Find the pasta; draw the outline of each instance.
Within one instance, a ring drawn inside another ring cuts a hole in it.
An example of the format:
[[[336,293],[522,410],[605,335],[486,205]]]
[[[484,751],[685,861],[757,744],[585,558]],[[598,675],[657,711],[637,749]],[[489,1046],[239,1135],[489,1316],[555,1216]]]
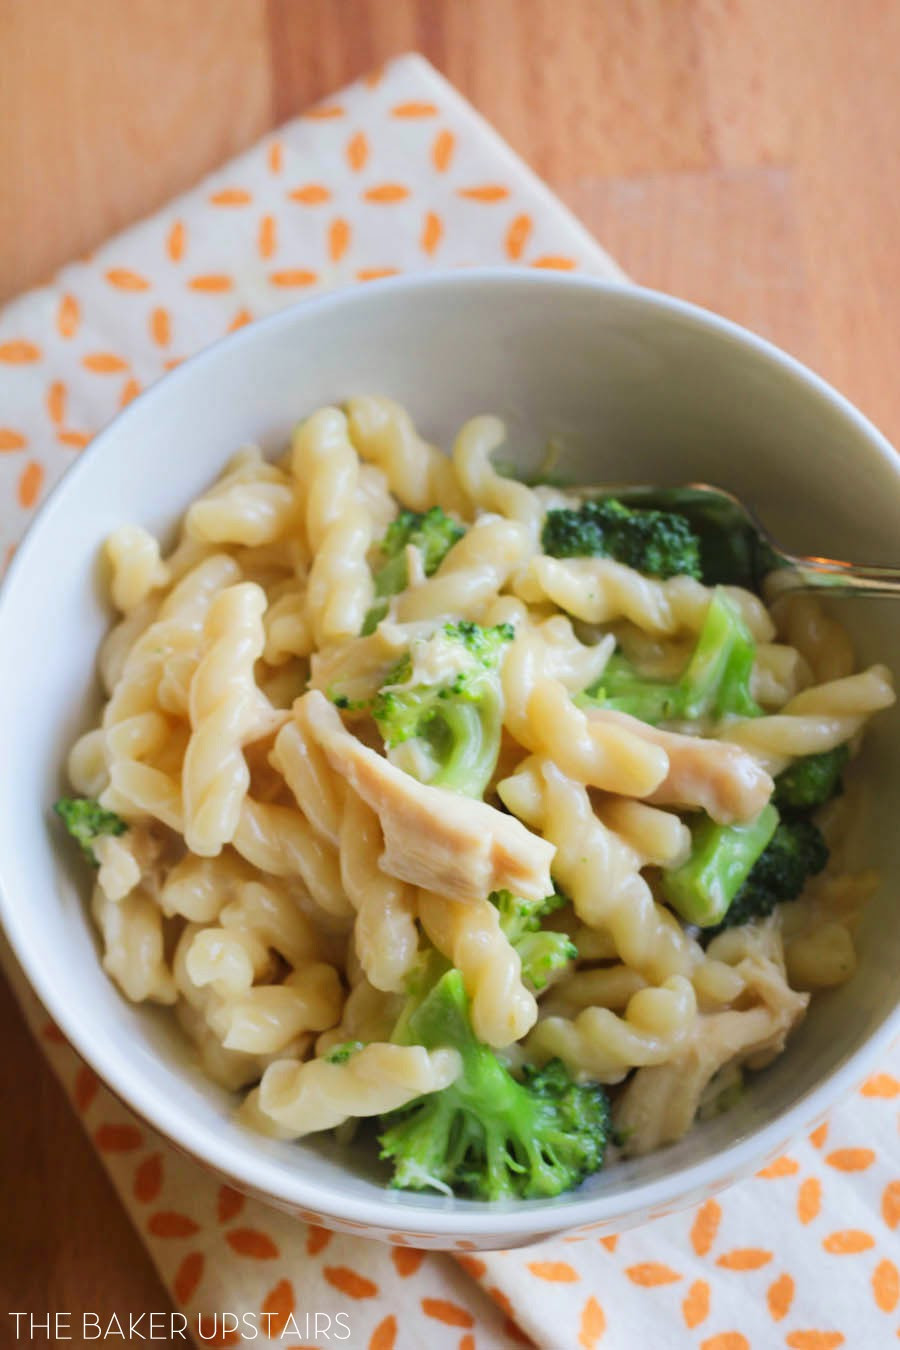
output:
[[[526,1051],[542,1062],[559,1056],[572,1072],[602,1083],[618,1083],[631,1069],[670,1061],[676,1057],[695,1021],[696,1003],[691,983],[680,976],[672,976],[659,987],[638,989],[629,999],[621,1017],[606,1007],[589,1006],[571,1020],[550,1015],[542,1019],[526,1042]]]
[[[523,985],[520,958],[501,930],[497,908],[486,899],[468,903],[445,899],[431,893],[419,892],[419,913],[425,932],[435,946],[460,972],[470,998],[473,1029],[480,1040],[491,1046],[503,1048],[521,1039],[533,1025],[538,1014],[535,997]]]
[[[142,525],[122,525],[104,545],[110,593],[118,617],[99,653],[104,712],[71,748],[66,769],[74,793],[56,808],[96,869],[90,903],[106,971],[128,1000],[171,1006],[207,1075],[241,1097],[239,1116],[251,1128],[287,1140],[375,1116],[398,1184],[494,1198],[548,1194],[550,1147],[537,1180],[528,1161],[541,1139],[505,1137],[515,1100],[541,1093],[537,1125],[564,1089],[570,1130],[607,1130],[607,1106],[629,1153],[643,1153],[676,1139],[778,1053],[815,994],[854,977],[854,932],[878,873],[849,870],[848,822],[857,789],[833,800],[870,717],[894,703],[892,676],[882,664],[858,671],[847,634],[811,597],[792,594],[767,607],[755,592],[702,578],[689,523],[670,517],[678,564],[641,552],[657,515],[582,496],[506,477],[492,459],[506,437],[498,418],[479,415],[463,425],[447,456],[421,436],[405,408],[368,394],[311,413],[276,463],[247,447],[188,509],[169,555]],[[570,1186],[601,1164],[605,1137],[578,1143],[595,1160],[567,1178]],[[404,1158],[410,1139],[441,1127],[446,1141]],[[613,531],[641,519],[631,544],[618,554]],[[493,1134],[503,1141],[480,1173]],[[500,1091],[502,1128],[490,1114]]]
[[[562,559],[540,555],[533,558],[516,590],[528,602],[550,601],[575,618],[593,624],[604,624],[623,617],[652,635],[673,635],[686,630],[696,632],[701,626],[711,599],[711,591],[690,576],[677,576],[661,581],[647,577],[620,563],[604,558]],[[749,592],[726,587],[752,634],[759,641],[771,641],[775,628],[761,601]]]
[[[754,752],[757,758],[775,772],[795,757],[822,753],[848,741],[858,733],[869,716],[892,705],[894,696],[891,674],[885,666],[877,665],[865,671],[806,689],[795,695],[777,713],[728,726],[722,734],[728,741]]]
[[[252,1102],[264,1120],[271,1121],[284,1137],[296,1137],[336,1126],[348,1119],[383,1114],[419,1097],[448,1087],[459,1071],[459,1057],[453,1049],[430,1052],[419,1046],[410,1047],[372,1042],[343,1063],[334,1063],[322,1058],[301,1064],[288,1060],[274,1063],[264,1072],[257,1095]]]
[[[626,964],[655,982],[690,973],[703,958],[698,944],[681,928],[667,910],[657,903],[641,870],[650,859],[609,828],[595,811],[586,787],[564,775],[553,761],[536,759],[527,761],[516,775],[500,783],[498,791],[510,810],[556,844],[554,873],[571,898],[576,913],[583,922],[608,934],[613,949]],[[674,843],[673,859],[682,855],[686,842],[679,831]]]
[[[192,731],[185,753],[182,780],[185,842],[191,851],[202,856],[214,856],[234,835],[250,775],[241,749],[260,719],[262,699],[254,684],[253,667],[262,653],[264,642],[262,618],[266,603],[263,591],[250,582],[224,590],[212,603],[203,632],[208,649],[194,671],[190,685],[189,712]]]
[[[306,535],[313,558],[308,581],[306,608],[318,645],[356,635],[360,629],[373,596],[372,579],[366,560],[373,533],[371,513],[359,498],[360,474],[359,456],[349,440],[346,417],[338,410],[326,407],[302,423],[295,436],[292,457],[293,477],[304,509]]]

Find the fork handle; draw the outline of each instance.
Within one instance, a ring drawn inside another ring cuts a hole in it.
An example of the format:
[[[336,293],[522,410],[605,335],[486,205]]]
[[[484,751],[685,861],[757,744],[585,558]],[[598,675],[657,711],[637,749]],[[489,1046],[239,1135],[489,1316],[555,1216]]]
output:
[[[822,591],[834,596],[900,596],[900,568],[857,565],[834,559],[793,556],[779,553],[780,566],[768,574],[765,580],[766,593],[770,598],[797,591]]]

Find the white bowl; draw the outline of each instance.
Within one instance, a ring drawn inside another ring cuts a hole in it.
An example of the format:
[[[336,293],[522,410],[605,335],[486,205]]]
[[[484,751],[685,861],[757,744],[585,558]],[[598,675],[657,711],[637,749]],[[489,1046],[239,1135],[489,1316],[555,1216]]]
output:
[[[900,937],[893,893],[899,850],[898,714],[879,717],[865,752],[865,772],[873,787],[863,831],[863,857],[887,879],[861,926],[859,974],[843,989],[818,998],[785,1052],[730,1113],[698,1126],[674,1147],[613,1167],[559,1199],[496,1206],[386,1190],[374,1163],[327,1140],[290,1144],[257,1139],[232,1120],[234,1101],[198,1073],[170,1014],[130,1006],[103,974],[85,908],[85,877],[47,814],[61,788],[65,751],[95,709],[94,654],[111,618],[98,588],[97,554],[104,536],[125,520],[165,533],[236,448],[250,439],[271,450],[284,445],[296,420],[323,403],[365,391],[385,391],[409,406],[426,434],[444,445],[466,417],[489,410],[507,419],[510,455],[528,462],[553,435],[569,447],[565,466],[583,481],[717,481],[754,505],[782,543],[799,550],[876,562],[892,559],[900,530],[900,465],[883,437],[836,392],[785,354],[722,319],[662,295],[569,276],[495,269],[394,280],[316,298],[239,332],[184,365],[131,405],[88,449],[51,497],[22,544],[0,596],[0,745],[0,910],[10,940],[35,989],[70,1041],[117,1094],[158,1130],[237,1186],[326,1226],[433,1247],[502,1248],[589,1224],[612,1231],[695,1201],[757,1166],[855,1084],[900,1024],[894,1008]],[[843,608],[864,661],[884,660],[900,671],[900,633],[890,604],[854,601]]]

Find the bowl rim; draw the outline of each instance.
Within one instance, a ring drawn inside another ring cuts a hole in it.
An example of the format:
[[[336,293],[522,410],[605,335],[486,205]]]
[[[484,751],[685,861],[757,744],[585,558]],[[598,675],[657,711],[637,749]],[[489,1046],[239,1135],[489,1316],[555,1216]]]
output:
[[[75,1050],[122,1102],[176,1146],[245,1189],[283,1208],[312,1212],[365,1233],[367,1229],[448,1241],[484,1237],[522,1242],[569,1229],[625,1223],[689,1203],[744,1176],[807,1129],[865,1077],[881,1052],[900,1030],[900,1005],[891,1010],[865,1041],[787,1109],[716,1153],[623,1191],[595,1196],[495,1204],[450,1201],[452,1208],[406,1203],[406,1193],[386,1190],[380,1199],[349,1196],[254,1149],[249,1133],[246,1142],[230,1141],[143,1087],[142,1081],[116,1051],[96,1050],[82,1031],[74,1008],[47,980],[40,957],[17,920],[17,907],[3,877],[3,860],[0,856],[0,924],[29,983]],[[205,366],[214,365],[226,344],[230,351],[300,322],[313,322],[319,313],[367,303],[367,298],[463,288],[524,288],[585,292],[664,314],[731,344],[737,350],[759,357],[788,382],[800,386],[848,422],[875,456],[885,461],[900,486],[900,459],[879,429],[821,376],[763,337],[703,307],[656,290],[581,273],[550,272],[508,265],[413,273],[335,289],[302,300],[219,339],[152,384],[101,430],[57,483],[28,526],[0,587],[0,644],[12,593],[25,579],[85,462],[126,431],[138,405],[164,398]]]

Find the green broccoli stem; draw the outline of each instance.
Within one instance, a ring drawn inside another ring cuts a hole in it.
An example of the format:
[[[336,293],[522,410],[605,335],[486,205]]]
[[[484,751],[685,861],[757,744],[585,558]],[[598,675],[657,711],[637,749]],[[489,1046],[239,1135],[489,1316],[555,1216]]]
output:
[[[685,921],[703,928],[714,926],[721,922],[753,867],[768,845],[778,825],[779,814],[770,802],[755,819],[745,823],[725,826],[704,817],[692,827],[692,846],[689,858],[680,866],[663,872],[661,886],[666,901]]]
[[[728,715],[744,717],[759,716],[761,711],[749,691],[756,652],[755,643],[736,607],[723,590],[717,589],[711,599],[695,649],[679,679],[673,682],[656,681],[639,675],[628,660],[618,652],[612,657],[600,679],[578,698],[582,704],[598,704],[624,712],[654,725],[664,721],[697,720],[708,717],[719,719]]]
[[[610,659],[602,675],[598,681],[576,697],[575,702],[581,707],[600,706],[629,714],[653,726],[666,721],[682,720],[683,715],[683,692],[680,683],[651,680],[639,675],[629,661],[617,651]]]
[[[390,598],[406,588],[408,577],[407,560],[404,552],[391,557],[379,570],[374,577],[374,591],[375,599],[365,616],[361,630],[361,636],[370,636],[388,612]]]
[[[404,551],[393,556],[379,569],[374,579],[374,595],[379,598],[390,597],[405,589],[408,582],[408,574],[407,559]]]
[[[500,699],[488,694],[478,703],[467,703],[449,698],[441,702],[427,728],[428,738],[435,750],[438,767],[429,785],[448,788],[473,797],[482,797],[493,772],[498,758],[502,725],[502,711]]]
[[[683,717],[688,720],[697,720],[712,713],[720,716],[726,713],[746,717],[759,715],[761,711],[750,693],[750,684],[756,653],[755,643],[737,608],[721,588],[717,588],[709,605],[696,647],[680,682],[684,692]]]

